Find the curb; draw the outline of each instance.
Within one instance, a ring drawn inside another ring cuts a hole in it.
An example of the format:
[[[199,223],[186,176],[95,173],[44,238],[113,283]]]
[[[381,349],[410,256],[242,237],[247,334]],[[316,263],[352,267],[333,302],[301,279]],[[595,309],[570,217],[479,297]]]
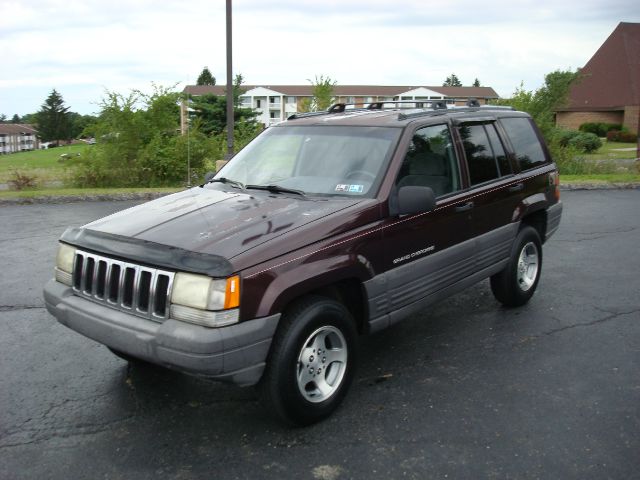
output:
[[[640,189],[640,183],[634,182],[623,182],[625,183],[618,182],[620,183],[581,183],[571,184],[573,183],[565,184],[560,183],[560,190],[563,191],[590,190],[615,190]]]
[[[87,202],[110,201],[145,200],[151,200],[168,195],[173,192],[145,192],[143,193],[100,194],[94,195],[60,195],[44,196],[24,198],[0,198],[0,206],[15,205],[46,204],[57,204]]]
[[[173,192],[146,192],[144,193],[133,193],[86,195],[74,195],[46,196],[23,198],[0,198],[0,206],[43,204],[57,204],[87,202],[112,201],[151,200],[171,194]],[[560,191],[600,190],[617,190],[640,189],[640,183],[629,182],[631,183],[598,183],[560,184]]]

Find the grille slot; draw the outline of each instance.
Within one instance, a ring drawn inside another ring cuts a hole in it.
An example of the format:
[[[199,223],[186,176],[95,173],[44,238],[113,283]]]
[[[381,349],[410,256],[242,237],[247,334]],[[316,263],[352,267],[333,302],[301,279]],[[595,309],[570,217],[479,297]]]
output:
[[[169,317],[169,300],[173,281],[174,273],[105,257],[91,253],[77,250],[74,263],[73,280],[73,290],[78,295],[96,302],[149,319],[161,322]]]

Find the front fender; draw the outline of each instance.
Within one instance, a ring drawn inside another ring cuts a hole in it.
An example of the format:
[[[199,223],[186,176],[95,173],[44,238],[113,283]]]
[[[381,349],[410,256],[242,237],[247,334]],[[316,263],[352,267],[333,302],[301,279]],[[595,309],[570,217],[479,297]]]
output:
[[[248,305],[243,310],[242,318],[254,318],[267,316],[275,312],[282,312],[293,300],[313,291],[335,284],[348,279],[356,279],[361,282],[368,280],[374,276],[370,265],[362,255],[345,254],[314,259],[309,258],[299,263],[292,263],[270,270],[253,275],[244,281],[245,287],[243,295],[247,295]]]

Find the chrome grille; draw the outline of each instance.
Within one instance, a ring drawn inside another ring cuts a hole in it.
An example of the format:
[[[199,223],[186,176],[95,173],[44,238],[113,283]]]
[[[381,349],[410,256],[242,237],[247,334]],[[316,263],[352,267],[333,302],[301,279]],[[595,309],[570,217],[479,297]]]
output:
[[[77,249],[73,269],[73,288],[76,293],[83,297],[135,315],[158,321],[162,321],[168,318],[170,306],[169,302],[174,275],[174,273],[121,261],[82,251]]]

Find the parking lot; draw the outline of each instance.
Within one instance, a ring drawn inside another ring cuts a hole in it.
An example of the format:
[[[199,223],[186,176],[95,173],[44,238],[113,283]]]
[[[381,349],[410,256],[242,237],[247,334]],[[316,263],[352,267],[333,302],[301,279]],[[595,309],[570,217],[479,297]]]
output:
[[[102,346],[61,326],[45,310],[41,294],[44,283],[52,276],[57,239],[67,226],[76,226],[132,205],[136,202],[90,202],[52,205],[0,206],[0,478],[106,478],[251,478],[370,479],[412,478],[637,479],[640,460],[640,190],[563,191],[565,209],[560,229],[544,247],[542,279],[533,300],[521,309],[505,309],[493,299],[487,280],[377,335],[361,338],[361,365],[343,406],[327,422],[295,430],[278,424],[262,408],[253,390],[210,382],[154,367],[130,367]]]

